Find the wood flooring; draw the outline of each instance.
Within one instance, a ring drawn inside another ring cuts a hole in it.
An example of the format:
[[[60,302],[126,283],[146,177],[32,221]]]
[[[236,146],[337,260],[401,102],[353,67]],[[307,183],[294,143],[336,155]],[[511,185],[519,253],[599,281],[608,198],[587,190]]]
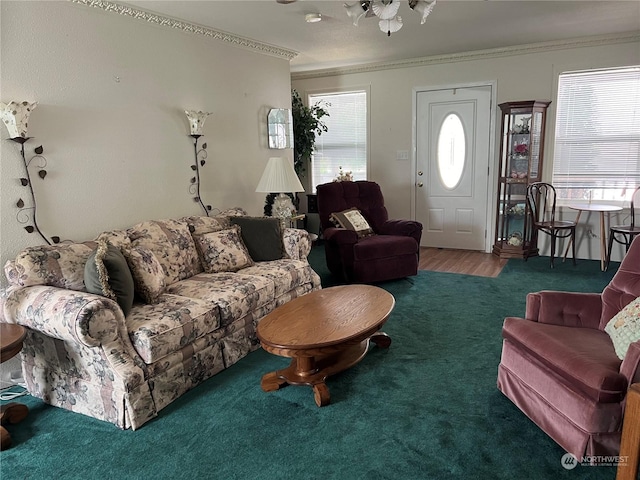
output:
[[[490,253],[486,253],[477,251],[446,249],[426,247],[420,247],[420,254],[419,269],[432,271],[465,274],[486,277],[497,277],[506,263],[508,259],[501,259]]]

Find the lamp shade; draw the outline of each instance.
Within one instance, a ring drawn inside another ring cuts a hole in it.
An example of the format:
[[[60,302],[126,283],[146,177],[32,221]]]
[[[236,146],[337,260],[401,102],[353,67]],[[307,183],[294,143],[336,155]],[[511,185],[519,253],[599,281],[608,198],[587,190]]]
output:
[[[185,114],[187,115],[189,121],[190,127],[190,135],[202,135],[202,130],[207,117],[212,114],[210,112],[206,112],[191,110],[185,110]]]
[[[265,193],[278,193],[303,192],[304,189],[294,170],[292,163],[289,159],[282,157],[271,157],[268,162],[256,189],[256,192]]]
[[[21,102],[0,103],[0,117],[7,128],[11,138],[27,138],[28,120],[30,113],[37,107],[37,102],[30,103],[25,101]]]
[[[401,16],[398,15],[389,20],[383,20],[385,19],[379,21],[379,27],[381,31],[385,32],[389,35],[398,31],[402,28],[403,24]]]
[[[427,18],[433,10],[436,4],[436,0],[430,2],[423,0],[418,0],[412,8],[421,15],[421,24],[425,24]]]
[[[363,8],[362,3],[359,1],[351,5],[343,4],[346,10],[349,17],[352,21],[354,26],[358,26],[359,21],[367,12],[367,10]]]
[[[385,1],[379,0],[375,0],[372,5],[372,9],[375,15],[379,17],[382,20],[390,20],[394,18],[397,14],[399,10],[400,4],[400,0],[389,0]]]

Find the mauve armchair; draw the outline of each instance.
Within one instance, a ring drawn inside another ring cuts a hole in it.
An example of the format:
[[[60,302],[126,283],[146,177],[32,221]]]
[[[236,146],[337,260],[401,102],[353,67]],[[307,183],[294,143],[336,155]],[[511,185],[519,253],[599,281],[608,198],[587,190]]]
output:
[[[376,182],[364,181],[327,183],[317,186],[317,198],[320,221],[323,231],[327,265],[332,274],[349,282],[370,283],[395,279],[416,275],[418,270],[419,248],[422,231],[422,223],[409,220],[389,220],[380,186]],[[331,214],[341,212],[353,207],[358,208],[374,231],[375,235],[359,238],[356,232],[342,228],[337,228],[330,220]]]
[[[584,456],[618,455],[626,396],[629,385],[640,381],[640,341],[631,343],[623,361],[618,358],[611,339],[604,329],[608,322],[627,305],[640,295],[640,236],[633,243],[614,277],[601,294],[545,291],[528,294],[525,318],[506,317],[502,330],[503,346],[497,381],[498,388],[522,411],[565,450],[580,459]]]

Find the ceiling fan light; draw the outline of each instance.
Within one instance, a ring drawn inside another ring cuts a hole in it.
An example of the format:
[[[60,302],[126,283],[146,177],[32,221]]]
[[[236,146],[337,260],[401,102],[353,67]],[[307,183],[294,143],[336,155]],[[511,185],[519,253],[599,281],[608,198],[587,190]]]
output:
[[[411,8],[415,11],[421,14],[421,24],[425,23],[427,18],[434,8],[436,4],[436,0],[430,2],[423,0],[417,0]]]
[[[372,4],[372,9],[374,14],[383,20],[392,20],[397,14],[399,10],[400,4],[400,0],[375,0]]]
[[[401,16],[395,16],[394,18],[387,20],[380,20],[379,23],[380,30],[387,33],[388,36],[400,30],[403,24]]]
[[[349,5],[345,3],[344,6],[346,10],[349,17],[352,21],[354,26],[358,26],[359,20],[366,14],[367,10],[365,10],[360,2],[356,2],[355,4]]]

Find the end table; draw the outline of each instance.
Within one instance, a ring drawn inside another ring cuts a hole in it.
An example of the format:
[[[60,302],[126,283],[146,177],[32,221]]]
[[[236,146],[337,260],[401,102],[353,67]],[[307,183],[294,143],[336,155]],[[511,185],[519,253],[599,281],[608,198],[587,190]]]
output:
[[[8,360],[16,355],[22,348],[22,344],[23,340],[26,335],[26,329],[20,325],[14,324],[0,323],[0,363]],[[14,424],[24,419],[28,413],[28,408],[22,404],[12,402],[0,407],[0,450],[4,450],[11,446],[11,438],[9,433],[4,426],[6,424]]]

